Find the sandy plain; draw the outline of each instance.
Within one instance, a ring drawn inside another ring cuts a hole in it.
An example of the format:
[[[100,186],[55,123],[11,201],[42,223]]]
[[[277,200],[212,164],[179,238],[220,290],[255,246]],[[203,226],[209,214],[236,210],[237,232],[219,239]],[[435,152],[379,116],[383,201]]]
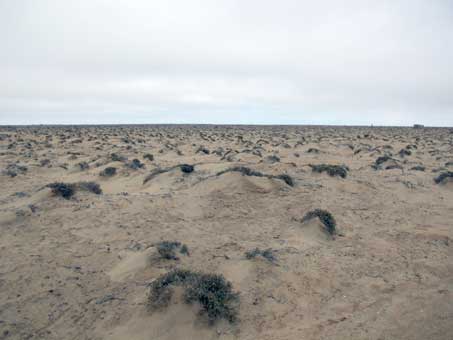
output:
[[[408,339],[453,339],[453,178],[447,176],[436,184],[434,179],[453,170],[453,130],[430,128],[328,127],[284,126],[174,126],[0,127],[0,339],[276,339]],[[222,274],[239,295],[238,320],[232,324],[224,319],[209,325],[197,304],[187,305],[177,293],[166,308],[151,311],[147,305],[151,283],[175,268]],[[68,199],[55,195],[47,185],[54,182],[77,183],[88,181],[99,183],[102,195],[79,189]],[[190,254],[178,255],[178,260],[161,258],[155,245],[164,240],[178,241],[187,245]],[[337,223],[334,238],[326,232],[320,220],[303,221],[304,214],[314,209],[325,209],[333,215]],[[345,178],[314,172],[311,165],[345,165],[349,169]],[[256,248],[270,249],[276,261],[260,257],[248,259],[245,253]],[[266,176],[257,176],[226,170],[243,166]],[[117,168],[113,176],[99,176],[108,167]],[[181,164],[194,165],[193,173],[181,172]],[[283,181],[281,174],[288,175],[292,182]]]

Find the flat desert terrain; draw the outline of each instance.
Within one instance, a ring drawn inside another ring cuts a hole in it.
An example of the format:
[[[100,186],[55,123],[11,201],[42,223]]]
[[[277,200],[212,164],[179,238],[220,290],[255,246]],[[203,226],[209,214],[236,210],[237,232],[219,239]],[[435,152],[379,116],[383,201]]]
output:
[[[445,128],[322,127],[287,126],[136,126],[32,127],[0,127],[0,339],[90,339],[163,340],[186,339],[310,339],[441,340],[453,339],[453,130]]]

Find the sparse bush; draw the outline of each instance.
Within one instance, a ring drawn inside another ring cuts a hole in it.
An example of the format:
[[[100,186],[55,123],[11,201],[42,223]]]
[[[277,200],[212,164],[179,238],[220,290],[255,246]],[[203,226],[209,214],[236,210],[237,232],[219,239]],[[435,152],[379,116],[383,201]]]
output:
[[[260,256],[266,259],[271,262],[275,262],[276,261],[276,257],[274,255],[272,249],[260,250],[259,248],[255,248],[255,249],[246,252],[245,255],[247,259],[252,259],[258,256]]]
[[[206,148],[202,146],[201,146],[197,149],[196,154],[200,153],[209,154],[210,154],[210,151]]]
[[[148,153],[149,154],[145,154],[143,157],[144,159],[148,159],[150,161],[154,161],[154,157],[153,155]]]
[[[131,162],[126,164],[126,166],[132,169],[136,170],[140,168],[144,168],[145,165],[138,159],[133,159]]]
[[[341,178],[345,178],[347,177],[347,173],[349,170],[349,168],[343,165],[327,165],[329,164],[312,165],[310,163],[310,167],[311,167],[313,172],[321,173],[324,172],[328,173],[331,176],[340,176]]]
[[[100,195],[101,193],[102,195],[102,189],[101,189],[99,184],[94,182],[79,182],[78,184],[77,182],[77,187],[82,190],[88,191],[92,193]]]
[[[189,304],[196,302],[201,306],[201,313],[206,314],[210,323],[214,323],[217,320],[223,318],[233,323],[237,318],[237,309],[236,302],[238,302],[238,294],[233,292],[231,283],[226,280],[222,275],[212,274],[206,274],[185,270],[177,269],[163,275],[151,284],[148,302],[149,307],[154,308],[162,308],[167,306],[170,301],[173,294],[172,286],[182,286],[184,289],[184,301]]]
[[[316,209],[311,211],[310,211],[303,217],[302,222],[304,222],[312,219],[318,217],[322,223],[323,223],[326,228],[327,232],[331,235],[334,235],[336,232],[336,222],[332,214],[329,212],[325,210],[320,209]]]
[[[111,156],[111,160],[113,161],[117,161],[122,162],[127,161],[127,158],[123,156],[119,155],[115,153],[112,153]]]
[[[115,175],[117,171],[118,170],[114,167],[108,167],[106,168],[100,172],[100,176],[105,177],[110,177]]]
[[[243,175],[248,176],[265,177],[271,179],[276,179],[283,180],[286,184],[290,186],[294,186],[294,182],[292,178],[288,175],[287,174],[275,175],[268,175],[251,169],[243,166],[238,166],[230,168],[224,170],[217,173],[217,176],[219,176],[229,172],[239,172]]]
[[[70,184],[58,182],[57,182],[46,185],[51,189],[53,194],[57,196],[60,196],[66,199],[70,199],[74,194],[75,193],[75,189],[74,184]]]
[[[426,169],[424,166],[418,165],[413,167],[409,170],[420,171],[425,171]]]
[[[399,152],[400,157],[408,156],[412,154],[410,150],[406,149],[401,149]]]
[[[307,151],[307,153],[311,153],[318,154],[320,151],[318,149],[314,148],[309,148]]]
[[[449,171],[441,173],[438,177],[434,178],[435,183],[438,184],[442,183],[448,179],[451,178],[453,178],[453,172]]]
[[[175,241],[162,241],[156,244],[158,252],[161,257],[161,258],[169,260],[176,260],[180,259],[176,256],[176,250],[178,250],[178,248],[181,254],[189,255],[188,247],[184,244],[179,243],[181,242]]]
[[[187,164],[182,164],[181,163],[180,168],[183,173],[190,173],[194,171],[194,166]]]
[[[87,162],[83,161],[83,162],[78,163],[78,165],[82,171],[85,170],[89,169],[89,164]]]
[[[289,175],[285,174],[280,174],[282,175],[273,176],[271,177],[282,180],[288,185],[292,187],[294,186],[294,180]]]

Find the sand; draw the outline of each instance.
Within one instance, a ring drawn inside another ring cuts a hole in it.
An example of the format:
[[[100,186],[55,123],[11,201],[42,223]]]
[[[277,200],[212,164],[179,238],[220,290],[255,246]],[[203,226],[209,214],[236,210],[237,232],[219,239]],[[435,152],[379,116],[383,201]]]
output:
[[[443,172],[453,170],[447,163],[453,161],[453,132],[448,129],[423,128],[196,126],[145,126],[44,127],[0,127],[0,257],[0,339],[126,339],[130,340],[211,339],[453,339],[453,188],[451,179],[437,185],[433,179]],[[232,323],[222,320],[210,325],[199,311],[199,306],[185,304],[178,291],[167,308],[151,311],[147,306],[149,285],[161,275],[175,268],[222,274],[239,294],[238,322]],[[55,182],[76,183],[82,181],[96,181],[104,192],[100,195],[79,189],[70,200],[55,196],[46,185]],[[189,247],[189,256],[179,255],[178,261],[159,258],[156,243],[164,240],[180,241]],[[317,208],[330,211],[338,224],[336,236],[327,235],[320,219],[302,220],[306,213]],[[313,173],[309,164],[347,165],[349,171],[346,178],[332,177],[325,173]],[[272,262],[260,257],[247,259],[244,253],[255,248],[272,249],[277,261]],[[238,166],[248,167],[267,176],[246,176],[238,172],[217,173]],[[107,167],[117,167],[117,173],[109,178],[98,174]],[[294,181],[293,187],[274,176],[288,174]],[[192,173],[182,173],[179,164],[195,165]],[[374,161],[385,154],[391,158],[376,168]],[[156,169],[166,170],[145,183],[145,178]],[[145,166],[134,170],[128,166],[134,158]],[[112,160],[112,152],[128,160]],[[79,162],[88,162],[89,168],[82,171]],[[417,165],[425,166],[425,171],[410,170]],[[410,155],[400,154],[401,149],[410,150]],[[145,154],[153,154],[154,160],[145,159]]]

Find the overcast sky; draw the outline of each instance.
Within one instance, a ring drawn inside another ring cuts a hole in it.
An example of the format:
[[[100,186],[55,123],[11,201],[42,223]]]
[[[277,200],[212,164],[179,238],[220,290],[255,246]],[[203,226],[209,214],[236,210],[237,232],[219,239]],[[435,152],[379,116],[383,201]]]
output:
[[[372,0],[320,0],[316,1],[288,0],[271,1],[257,0],[180,0],[114,0],[52,0],[0,0],[0,124],[79,123],[197,123],[410,125],[416,123],[440,126],[453,126],[453,1],[449,0]]]

